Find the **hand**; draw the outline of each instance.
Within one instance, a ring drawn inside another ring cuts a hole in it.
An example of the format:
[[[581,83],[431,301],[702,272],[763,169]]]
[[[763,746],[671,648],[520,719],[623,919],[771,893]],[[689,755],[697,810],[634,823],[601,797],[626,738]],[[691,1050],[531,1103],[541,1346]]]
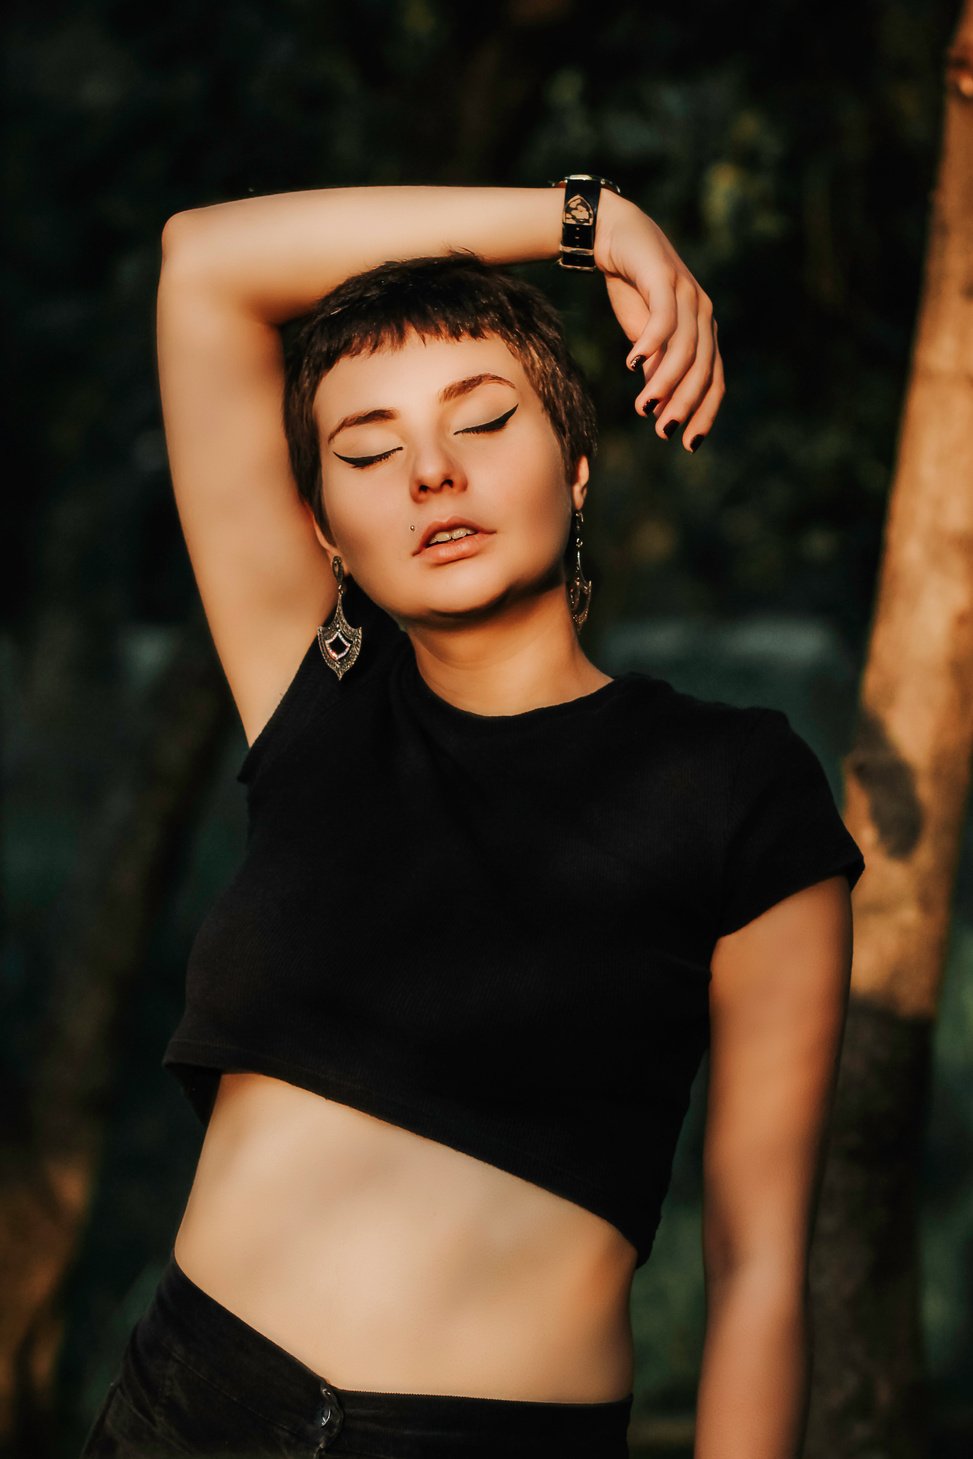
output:
[[[683,425],[682,443],[687,450],[693,450],[710,431],[726,391],[712,302],[654,221],[632,203],[604,190],[601,196],[596,230],[595,263],[604,274],[611,307],[632,346],[628,358],[629,368],[642,369],[645,384],[634,402],[637,413],[645,416],[648,401],[655,401],[656,433],[666,439],[665,425]]]

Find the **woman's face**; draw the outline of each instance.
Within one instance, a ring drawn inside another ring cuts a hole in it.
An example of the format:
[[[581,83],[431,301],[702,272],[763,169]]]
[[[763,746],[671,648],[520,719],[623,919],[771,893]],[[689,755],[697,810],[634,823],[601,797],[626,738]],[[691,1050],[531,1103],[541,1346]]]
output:
[[[493,611],[563,582],[561,564],[574,510],[583,506],[589,463],[581,457],[575,481],[566,480],[558,438],[518,359],[499,337],[442,341],[410,334],[401,348],[342,359],[323,377],[313,402],[321,443],[323,499],[332,537],[327,539],[314,523],[320,543],[341,560],[366,593],[401,621],[445,625],[451,615]],[[423,547],[430,526],[454,518],[468,522],[479,531],[451,548]]]

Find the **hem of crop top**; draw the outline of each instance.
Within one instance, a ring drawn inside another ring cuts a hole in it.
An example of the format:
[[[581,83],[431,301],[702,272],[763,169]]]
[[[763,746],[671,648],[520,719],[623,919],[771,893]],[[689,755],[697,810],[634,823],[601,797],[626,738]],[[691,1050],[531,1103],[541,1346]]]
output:
[[[307,1068],[291,1060],[230,1045],[183,1039],[172,1039],[163,1057],[163,1066],[178,1076],[177,1066],[181,1064],[224,1072],[252,1072],[270,1075],[384,1120],[387,1114],[397,1117],[387,1121],[487,1163],[562,1197],[605,1220],[635,1249],[637,1268],[647,1260],[634,1236],[623,1228],[602,1208],[596,1188],[555,1162],[536,1158],[536,1154],[514,1143],[494,1136],[484,1140],[476,1149],[464,1138],[462,1122],[436,1112],[433,1117],[417,1102],[400,1094],[392,1094],[333,1071]],[[533,1175],[522,1174],[505,1163],[505,1156],[519,1156]],[[569,1195],[551,1182],[566,1181],[574,1195]]]

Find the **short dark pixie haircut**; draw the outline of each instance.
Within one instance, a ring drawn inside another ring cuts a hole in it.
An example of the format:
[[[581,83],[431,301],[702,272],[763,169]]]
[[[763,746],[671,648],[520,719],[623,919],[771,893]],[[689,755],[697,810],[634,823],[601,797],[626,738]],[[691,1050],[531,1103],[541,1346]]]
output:
[[[596,414],[586,377],[568,350],[559,313],[539,288],[507,273],[467,250],[452,250],[444,255],[386,262],[351,277],[321,298],[310,312],[300,318],[286,350],[283,413],[291,464],[300,497],[309,505],[326,536],[331,536],[322,498],[322,469],[319,431],[312,404],[321,379],[341,358],[401,346],[411,329],[423,337],[455,340],[497,335],[521,363],[550,420],[559,442],[567,481],[582,453],[592,459],[597,446]]]

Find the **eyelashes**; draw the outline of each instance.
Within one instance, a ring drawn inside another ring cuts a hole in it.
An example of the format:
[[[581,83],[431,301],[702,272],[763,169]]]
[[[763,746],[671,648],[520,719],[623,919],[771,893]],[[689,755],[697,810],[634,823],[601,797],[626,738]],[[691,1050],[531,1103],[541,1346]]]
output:
[[[475,434],[499,431],[519,407],[515,404],[512,408],[496,419],[483,425],[466,428],[457,434],[464,434],[468,433]]]
[[[482,425],[465,428],[456,434],[484,434],[497,432],[502,429],[518,408],[515,404],[512,408],[499,417]],[[388,458],[402,448],[393,448],[388,451],[377,455],[356,458],[342,455],[337,452],[333,453],[341,460],[359,469],[365,468]]]
[[[519,407],[515,404],[512,408],[494,420],[483,425],[466,428],[457,434],[464,434],[468,433],[475,434],[499,431]]]
[[[393,454],[392,449],[388,452],[373,456],[357,458],[345,456],[340,453],[334,452],[337,457],[343,461],[357,468],[362,468],[367,467],[387,458]]]

